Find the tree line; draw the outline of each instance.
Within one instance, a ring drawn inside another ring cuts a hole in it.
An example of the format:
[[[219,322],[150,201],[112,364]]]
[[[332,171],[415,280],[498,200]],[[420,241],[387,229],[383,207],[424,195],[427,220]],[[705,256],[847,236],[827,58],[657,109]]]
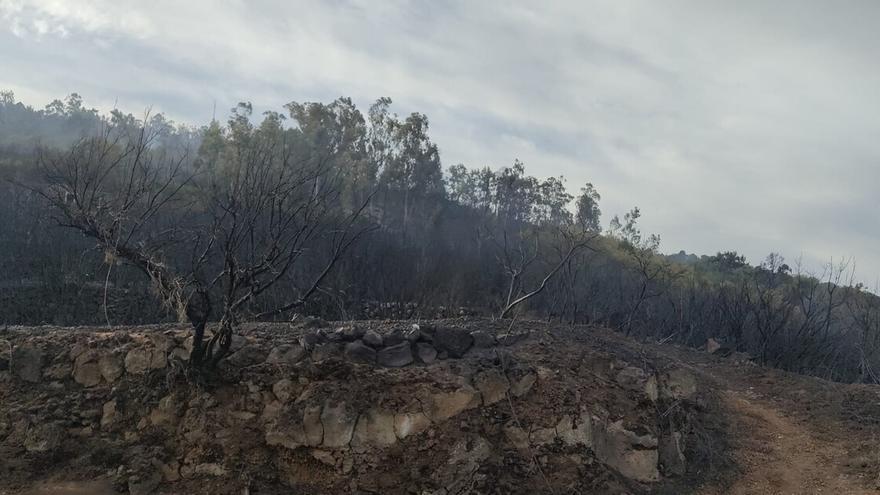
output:
[[[108,116],[84,106],[78,94],[34,110],[7,92],[0,94],[0,246],[0,322],[30,324],[47,322],[120,324],[166,320],[188,321],[196,336],[193,361],[210,367],[225,356],[235,327],[245,319],[281,320],[308,313],[330,318],[397,317],[423,318],[475,313],[505,318],[526,317],[609,326],[636,337],[701,346],[711,337],[766,364],[843,381],[876,382],[880,355],[880,301],[852,278],[852,264],[830,264],[814,275],[774,254],[754,267],[733,251],[702,257],[660,254],[660,237],[640,231],[638,207],[603,224],[599,192],[588,182],[570,193],[562,177],[535,178],[520,161],[502,168],[443,166],[425,114],[395,115],[389,98],[381,98],[363,112],[347,97],[327,103],[295,102],[255,117],[251,103],[237,104],[226,120],[198,128],[176,125],[160,114],[137,117],[113,110]],[[82,297],[89,290],[101,295],[81,321],[64,320],[71,305],[51,305],[53,299]],[[122,294],[148,296],[157,303],[137,317],[110,304]],[[41,294],[40,310],[22,313],[20,293]]]

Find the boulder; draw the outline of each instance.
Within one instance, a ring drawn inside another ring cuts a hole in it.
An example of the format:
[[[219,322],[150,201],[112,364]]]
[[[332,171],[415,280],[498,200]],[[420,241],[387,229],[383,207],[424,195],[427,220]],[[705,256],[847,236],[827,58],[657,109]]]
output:
[[[420,411],[416,413],[404,413],[395,415],[394,420],[394,432],[398,439],[403,439],[413,434],[417,434],[427,429],[430,425],[430,421],[426,415]]]
[[[400,367],[405,366],[413,362],[413,358],[409,342],[405,341],[389,347],[384,348],[378,352],[377,359],[379,365],[387,367]]]
[[[582,416],[578,424],[575,423],[571,415],[564,415],[556,426],[556,432],[558,437],[564,444],[569,446],[582,445],[588,447],[592,447],[592,426],[590,417],[587,414]]]
[[[693,374],[681,368],[674,368],[662,374],[659,383],[659,396],[666,400],[689,400],[697,393],[697,384],[696,379]]]
[[[229,355],[224,362],[229,365],[236,368],[242,368],[251,366],[265,362],[267,358],[267,353],[258,347],[253,345],[247,345]]]
[[[121,354],[109,353],[101,356],[98,360],[98,366],[101,375],[107,383],[113,383],[122,376],[125,370],[123,360]]]
[[[134,374],[142,374],[150,370],[166,368],[167,360],[165,353],[157,349],[141,347],[130,350],[126,355],[124,361],[126,372]]]
[[[322,412],[321,406],[314,405],[305,407],[303,414],[302,426],[304,435],[304,443],[309,446],[317,446],[322,443],[324,435],[324,427],[321,420]]]
[[[101,429],[106,428],[112,425],[116,418],[117,414],[117,400],[113,399],[105,403],[102,408],[102,415],[100,423]]]
[[[478,406],[480,402],[480,397],[478,392],[469,387],[464,387],[455,391],[438,393],[431,396],[427,406],[426,414],[432,422],[437,422],[444,421],[464,411]]]
[[[305,350],[310,351],[314,349],[317,345],[322,343],[326,340],[322,336],[322,335],[315,331],[311,331],[303,334],[300,338],[300,344]]]
[[[644,397],[653,402],[657,400],[658,393],[657,382],[654,375],[649,375],[640,368],[633,366],[627,366],[618,372],[614,380],[623,388],[640,394],[644,394]]]
[[[44,356],[42,350],[35,346],[24,344],[15,347],[11,354],[11,370],[13,375],[26,382],[36,383],[40,381],[41,377],[41,372],[44,362]]]
[[[367,345],[361,340],[356,340],[345,345],[344,354],[346,359],[355,362],[370,364],[375,364],[377,354],[375,350]]]
[[[437,360],[437,352],[435,348],[430,344],[425,342],[420,342],[416,344],[416,353],[422,363],[430,364]]]
[[[484,405],[491,405],[505,398],[509,388],[508,381],[498,370],[489,370],[477,374],[474,379],[474,385],[480,392],[482,399]]]
[[[495,346],[497,343],[495,336],[488,332],[483,330],[478,330],[471,333],[473,340],[473,346],[476,348],[489,348]]]
[[[298,384],[289,379],[285,378],[278,381],[272,386],[272,390],[277,399],[282,403],[286,402],[292,398],[297,392],[298,388]]]
[[[556,429],[553,427],[537,427],[532,429],[529,435],[530,444],[539,446],[548,445],[554,443],[556,439]]]
[[[348,325],[341,328],[343,336],[346,341],[354,341],[362,338],[365,334],[365,329],[357,325]]]
[[[316,362],[324,361],[333,358],[338,358],[342,357],[342,345],[337,343],[330,342],[316,345],[312,350],[311,355],[312,360]]]
[[[448,459],[435,470],[431,476],[432,480],[440,486],[445,487],[446,491],[441,493],[465,493],[471,491],[473,484],[474,477],[482,465],[492,455],[492,446],[486,439],[480,436],[473,436],[469,435],[455,443],[450,450]]]
[[[367,330],[362,339],[364,343],[374,348],[379,348],[383,346],[384,340],[382,336],[373,330]]]
[[[282,344],[272,349],[266,359],[266,363],[278,365],[293,365],[298,363],[305,355],[305,349],[300,344]]]
[[[367,411],[359,416],[351,441],[352,446],[362,446],[385,447],[395,443],[397,439],[395,431],[395,420],[394,415],[389,412],[379,409],[374,408]]]
[[[75,360],[72,374],[75,381],[80,384],[86,387],[94,387],[101,383],[103,378],[103,374],[99,363],[101,358],[96,350],[88,350],[79,354]]]
[[[659,480],[658,463],[657,438],[650,435],[639,435],[624,428],[622,420],[608,424],[604,422],[594,422],[593,429],[593,449],[597,459],[606,465],[614,469],[627,478],[641,482],[654,482]]]
[[[433,333],[433,343],[438,352],[446,352],[451,358],[461,358],[473,345],[474,339],[468,331],[461,329],[449,327],[437,327]]]
[[[530,372],[524,375],[517,380],[514,381],[511,387],[511,392],[514,396],[521,397],[529,392],[537,380],[537,374]]]
[[[327,402],[324,406],[320,418],[323,429],[323,437],[322,446],[330,448],[340,448],[347,447],[351,441],[356,424],[357,415],[348,410],[344,402],[332,403]]]
[[[404,342],[408,342],[405,335],[403,331],[399,329],[395,329],[390,333],[384,336],[383,340],[385,346],[394,346]]]
[[[56,450],[61,444],[66,433],[59,423],[49,423],[47,424],[34,425],[27,429],[23,444],[27,452],[38,453],[43,453]]]

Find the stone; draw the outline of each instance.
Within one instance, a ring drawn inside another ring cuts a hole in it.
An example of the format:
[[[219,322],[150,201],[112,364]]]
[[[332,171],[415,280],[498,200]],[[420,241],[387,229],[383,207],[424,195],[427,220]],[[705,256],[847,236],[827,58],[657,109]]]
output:
[[[594,422],[593,433],[593,450],[598,460],[614,469],[627,478],[642,482],[654,482],[659,480],[657,438],[650,435],[639,435],[624,428],[621,420],[608,424],[601,422]]]
[[[227,471],[222,465],[215,463],[203,463],[195,466],[194,470],[194,474],[202,476],[222,477],[227,475]]]
[[[180,480],[181,477],[179,471],[180,467],[178,461],[173,461],[169,463],[159,463],[158,468],[162,475],[164,481],[169,482],[174,482]]]
[[[430,425],[430,421],[424,413],[417,412],[415,413],[404,413],[395,415],[394,420],[394,431],[397,438],[402,439],[414,434],[417,434],[427,429]]]
[[[335,468],[336,462],[333,453],[325,450],[313,449],[310,453],[313,458],[324,464]]]
[[[505,346],[510,346],[518,343],[528,338],[530,334],[529,332],[520,332],[518,333],[501,333],[497,335],[497,340],[498,344]]]
[[[173,394],[169,394],[161,399],[157,407],[150,412],[149,416],[149,420],[152,425],[159,426],[174,424],[176,423],[178,418],[177,411],[177,402]]]
[[[288,401],[292,396],[296,394],[299,388],[298,384],[287,378],[277,381],[272,387],[273,393],[279,401],[283,403]]]
[[[575,425],[571,415],[564,415],[556,426],[556,433],[558,438],[566,445],[571,446],[582,445],[588,447],[592,447],[592,427],[590,418],[587,414],[581,417],[579,424]]]
[[[394,415],[384,410],[373,408],[360,415],[351,440],[352,447],[361,446],[385,447],[395,443],[397,439],[394,426],[395,424]]]
[[[449,327],[439,327],[434,330],[433,337],[433,343],[438,352],[447,352],[450,358],[461,358],[473,345],[474,339],[468,331],[461,329]]]
[[[414,324],[411,328],[403,332],[404,339],[410,342],[410,343],[414,343],[418,341],[422,338],[422,333],[418,324]]]
[[[681,368],[674,368],[662,374],[659,384],[659,394],[662,399],[671,400],[687,400],[692,398],[697,392],[697,386],[696,379],[693,374]]]
[[[115,421],[117,414],[117,400],[113,399],[105,403],[102,408],[102,414],[100,424],[101,428],[105,429],[112,425]]]
[[[311,446],[318,446],[323,442],[324,432],[324,427],[321,420],[322,408],[319,406],[308,406],[304,409],[302,422],[305,444]]]
[[[649,376],[643,369],[633,366],[627,366],[617,373],[615,380],[619,385],[625,389],[642,394],[651,401],[654,402],[658,399],[658,391],[656,378],[653,374]]]
[[[383,338],[385,346],[394,346],[400,344],[404,342],[408,342],[405,336],[403,331],[399,329],[395,329]]]
[[[490,333],[486,331],[482,330],[478,330],[471,333],[473,340],[473,344],[475,348],[489,348],[495,346],[497,342],[494,336]]]
[[[229,355],[223,362],[228,365],[237,368],[243,368],[253,366],[264,362],[267,358],[267,353],[258,347],[253,345],[247,345]]]
[[[416,343],[416,353],[422,363],[430,364],[437,360],[437,351],[431,344],[423,342]]]
[[[13,375],[24,381],[32,383],[36,383],[40,381],[42,375],[41,371],[44,363],[44,358],[43,351],[37,347],[29,344],[23,344],[13,348],[11,355],[11,362],[10,367]]]
[[[344,355],[349,361],[368,364],[375,364],[377,358],[377,354],[375,350],[367,345],[361,340],[356,340],[345,345]]]
[[[92,361],[80,362],[83,356],[87,356],[87,354],[83,354],[78,357],[73,370],[73,377],[76,382],[86,387],[94,387],[101,383],[102,379],[102,374],[98,362]]]
[[[537,374],[530,372],[524,375],[513,383],[511,387],[511,393],[517,397],[522,397],[530,391],[537,379]]]
[[[474,477],[481,466],[492,454],[491,444],[482,436],[469,436],[455,443],[450,450],[447,461],[439,466],[431,476],[432,480],[439,485],[446,488],[446,493],[465,493],[471,491],[474,481]]]
[[[324,361],[330,359],[342,357],[342,348],[341,344],[331,342],[329,343],[319,344],[315,346],[311,353],[312,360],[316,362]]]
[[[379,365],[387,367],[400,367],[405,366],[413,362],[413,358],[409,342],[404,341],[400,343],[389,347],[386,347],[379,351],[377,355],[377,361]]]
[[[680,432],[674,431],[660,438],[658,448],[659,462],[665,474],[669,476],[683,476],[686,471],[686,459],[683,452],[682,440],[682,436]]]
[[[107,383],[113,383],[122,376],[125,370],[122,357],[119,354],[109,353],[101,356],[98,360],[98,367],[103,378]]]
[[[346,341],[353,341],[361,339],[365,335],[365,330],[361,327],[357,325],[347,325],[336,331],[341,331],[343,336]]]
[[[347,447],[351,441],[356,423],[357,416],[348,410],[344,402],[331,403],[329,402],[324,405],[320,418],[323,429],[323,440],[321,445],[330,448],[340,448]]]
[[[548,445],[556,441],[556,429],[553,427],[536,427],[538,428],[533,428],[529,435],[529,437],[531,444],[539,446]]]
[[[128,479],[128,487],[129,495],[151,495],[155,493],[162,480],[162,474],[157,470],[150,470],[149,472],[138,476],[133,476]]]
[[[167,360],[165,353],[157,349],[153,349],[141,347],[130,350],[126,355],[124,361],[126,372],[134,374],[143,374],[150,370],[166,368]]]
[[[382,336],[373,330],[367,330],[362,339],[364,343],[374,348],[381,348],[384,344],[384,340]]]
[[[722,347],[722,345],[719,341],[714,338],[708,338],[706,345],[706,351],[710,354],[714,354],[719,351]]]
[[[464,387],[452,392],[444,392],[431,395],[426,413],[429,419],[433,422],[437,422],[446,420],[468,409],[479,406],[480,400],[479,393],[469,387]]]
[[[322,335],[315,331],[311,331],[304,334],[300,337],[300,344],[305,350],[310,351],[314,349],[317,345],[324,342]]]
[[[60,424],[54,423],[43,424],[31,426],[26,430],[23,445],[27,452],[36,453],[43,453],[55,450],[60,446],[65,436],[65,431]]]
[[[285,365],[294,365],[301,361],[306,353],[305,349],[300,344],[282,344],[272,349],[266,359],[266,364]]]
[[[527,451],[530,447],[529,435],[526,431],[519,427],[514,425],[506,425],[503,430],[506,438],[515,448],[521,451]]]
[[[509,388],[508,381],[498,370],[489,370],[477,374],[474,379],[474,385],[480,392],[483,404],[487,406],[500,401],[505,398]]]

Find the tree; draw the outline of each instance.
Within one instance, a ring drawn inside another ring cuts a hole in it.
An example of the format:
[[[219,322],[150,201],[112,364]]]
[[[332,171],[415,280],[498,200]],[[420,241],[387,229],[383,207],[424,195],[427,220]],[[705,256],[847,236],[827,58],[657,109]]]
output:
[[[588,230],[597,232],[601,230],[600,223],[601,211],[599,207],[600,196],[594,187],[592,183],[588,183],[581,189],[581,193],[577,198],[575,218],[578,224]]]
[[[336,207],[339,196],[338,178],[323,156],[298,159],[287,132],[282,129],[277,115],[270,115],[256,128],[249,120],[252,106],[241,103],[233,112],[220,149],[206,149],[199,172],[189,167],[186,155],[173,156],[153,148],[157,131],[145,124],[135,135],[110,127],[100,136],[83,140],[65,152],[43,151],[38,160],[43,180],[31,186],[55,208],[61,225],[77,230],[97,242],[108,260],[120,260],[137,268],[149,278],[156,294],[182,320],[192,323],[195,339],[189,363],[195,367],[214,367],[229,351],[232,334],[249,306],[280,281],[297,274],[295,269],[321,237],[330,239],[324,268],[297,290],[291,300],[263,314],[278,314],[302,306],[315,291],[342,255],[367,229],[356,225],[364,206],[345,213]],[[206,342],[205,337],[210,318],[218,320]]]

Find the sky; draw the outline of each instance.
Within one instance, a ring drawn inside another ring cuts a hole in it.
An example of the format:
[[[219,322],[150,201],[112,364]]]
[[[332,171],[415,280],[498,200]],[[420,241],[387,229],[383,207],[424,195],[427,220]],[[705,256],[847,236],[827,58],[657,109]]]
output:
[[[707,254],[736,249],[755,264],[773,250],[817,273],[825,262],[853,259],[860,279],[872,285],[880,276],[880,216],[877,197],[880,171],[880,1],[745,0],[612,0],[472,1],[324,0],[320,1],[212,0],[0,0],[0,89],[13,90],[19,99],[37,107],[75,91],[91,106],[141,113],[149,107],[183,123],[200,124],[225,115],[239,100],[278,110],[289,101],[326,101],[348,95],[364,109],[379,96],[392,97],[396,113],[427,113],[444,164],[501,167],[522,159],[530,175],[565,177],[571,192],[592,181],[601,194],[604,220],[640,206],[642,231],[660,234],[663,251]]]

